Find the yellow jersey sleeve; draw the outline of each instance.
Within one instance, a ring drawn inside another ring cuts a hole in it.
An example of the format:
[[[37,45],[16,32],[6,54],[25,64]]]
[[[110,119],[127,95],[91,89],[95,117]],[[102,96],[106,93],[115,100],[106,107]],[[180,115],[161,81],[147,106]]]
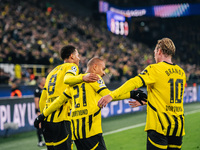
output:
[[[127,81],[121,86],[115,90],[110,93],[109,95],[114,99],[115,99],[121,96],[126,93],[131,91],[142,86],[143,86],[144,82],[142,80],[140,76],[135,76],[137,77],[132,78]]]
[[[83,82],[83,78],[84,74],[82,74],[75,76],[72,74],[67,73],[64,78],[64,83],[69,85],[72,86],[76,84],[78,84],[82,82]]]
[[[111,92],[107,87],[105,84],[104,80],[99,76],[100,79],[97,81],[89,84],[91,84],[91,85],[99,95],[103,97],[104,96],[110,94],[108,93],[112,93]],[[120,95],[119,96],[114,98],[113,100],[120,100],[130,98],[130,92]]]
[[[98,81],[89,83],[93,88],[94,89],[96,93],[100,94],[103,90],[107,89],[107,88],[105,84],[103,79],[98,75],[100,79]]]
[[[142,79],[144,85],[148,85],[152,84],[156,82],[156,71],[154,69],[153,65],[151,65],[147,66],[138,76]]]
[[[65,74],[64,79],[64,83],[69,85],[71,86],[82,82],[83,81],[82,79],[83,75],[78,75],[79,73],[79,69],[77,65],[73,63],[67,63],[68,67]]]
[[[45,107],[46,102],[47,98],[47,91],[45,87],[44,88],[41,95],[39,102],[40,113],[41,112],[42,113]]]
[[[71,100],[71,96],[67,95],[66,92],[62,92],[64,93],[62,94],[54,100],[48,108],[43,111],[44,116],[46,117],[58,109],[65,103],[67,103],[70,98]],[[68,89],[68,87],[66,91],[70,91]]]

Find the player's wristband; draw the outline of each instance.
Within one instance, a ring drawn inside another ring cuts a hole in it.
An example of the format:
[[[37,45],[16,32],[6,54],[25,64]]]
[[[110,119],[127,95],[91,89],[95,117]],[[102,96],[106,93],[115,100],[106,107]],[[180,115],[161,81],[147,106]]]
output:
[[[40,111],[40,110],[36,108],[35,109],[35,113],[41,112]]]

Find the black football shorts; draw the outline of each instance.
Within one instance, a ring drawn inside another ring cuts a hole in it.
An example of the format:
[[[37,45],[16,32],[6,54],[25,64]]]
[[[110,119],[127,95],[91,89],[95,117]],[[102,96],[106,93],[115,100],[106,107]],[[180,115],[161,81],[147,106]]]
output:
[[[161,134],[160,134],[153,130],[149,130],[148,132],[147,130],[147,150],[180,150],[182,145],[182,135],[181,137],[171,136],[165,136]]]
[[[46,121],[42,122],[42,128],[43,134],[45,141],[46,147],[47,145],[48,150],[71,150],[72,145],[71,134],[70,121],[64,121],[56,123],[50,122],[44,122]]]
[[[106,150],[106,147],[102,134],[97,134],[97,135],[87,138],[82,139],[78,139],[74,141],[77,148],[77,150]]]

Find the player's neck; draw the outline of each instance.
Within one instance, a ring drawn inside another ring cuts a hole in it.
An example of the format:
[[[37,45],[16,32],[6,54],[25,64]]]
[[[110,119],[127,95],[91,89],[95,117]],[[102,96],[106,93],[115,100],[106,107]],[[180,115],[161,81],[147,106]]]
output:
[[[166,62],[170,64],[173,64],[171,57],[163,57],[160,62]]]
[[[64,63],[73,63],[75,62],[71,59],[66,59],[65,58]]]
[[[95,73],[91,68],[87,68],[86,72],[84,73]]]

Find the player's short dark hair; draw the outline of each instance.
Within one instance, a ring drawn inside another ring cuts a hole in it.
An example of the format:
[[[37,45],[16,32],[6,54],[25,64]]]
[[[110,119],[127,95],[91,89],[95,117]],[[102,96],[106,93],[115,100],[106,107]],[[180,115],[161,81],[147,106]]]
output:
[[[67,58],[68,59],[71,54],[75,52],[76,48],[75,47],[71,45],[66,45],[68,46],[64,46],[60,51],[60,55],[62,59],[63,60]]]

